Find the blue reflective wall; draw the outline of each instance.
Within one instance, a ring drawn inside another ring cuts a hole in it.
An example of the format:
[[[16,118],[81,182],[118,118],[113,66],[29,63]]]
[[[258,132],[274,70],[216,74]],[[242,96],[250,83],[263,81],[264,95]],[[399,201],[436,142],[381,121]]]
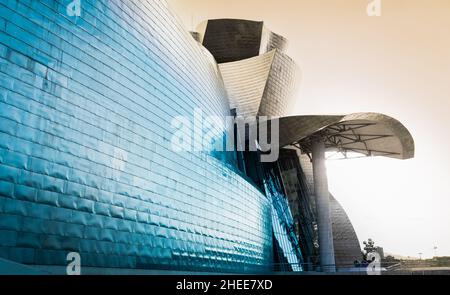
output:
[[[236,172],[234,167],[216,157],[203,153],[176,153],[171,149],[172,119],[180,115],[191,118],[197,107],[207,115],[227,116],[229,108],[225,90],[216,65],[210,54],[196,43],[172,14],[163,0],[81,0],[81,17],[70,17],[65,10],[70,0],[1,0],[0,5],[0,257],[26,264],[49,265],[67,265],[66,256],[71,251],[81,252],[82,266],[91,267],[226,271],[242,271],[269,270],[273,261],[271,207],[265,196]],[[224,130],[218,127],[213,133],[220,137]]]

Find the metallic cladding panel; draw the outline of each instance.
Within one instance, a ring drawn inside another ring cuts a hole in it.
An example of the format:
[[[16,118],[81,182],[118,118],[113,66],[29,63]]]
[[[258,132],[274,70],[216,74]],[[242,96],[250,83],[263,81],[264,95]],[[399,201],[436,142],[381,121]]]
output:
[[[272,51],[273,49],[277,49],[282,52],[284,52],[287,46],[287,39],[280,35],[272,32],[265,27],[264,26],[261,43],[260,54],[263,54]]]
[[[245,117],[266,116],[271,117],[282,116],[286,114],[293,98],[296,82],[297,68],[294,62],[286,55],[275,49],[265,54],[255,57],[235,62],[225,63],[219,65],[229,97],[231,108],[236,108],[238,115]]]
[[[257,116],[265,90],[276,51],[273,51],[266,54],[240,61],[220,64],[219,66],[228,94],[231,108],[236,110],[238,115],[245,117],[253,117]]]
[[[192,31],[190,33],[192,37],[193,37],[195,41],[200,42],[200,37],[201,39],[200,33]]]
[[[206,114],[225,115],[229,112],[227,97],[216,64],[181,26],[168,9],[165,1],[83,0],[81,18],[66,16],[66,1],[27,1],[5,0],[0,5],[0,132],[0,257],[25,264],[66,265],[66,254],[72,251],[80,252],[84,267],[133,268],[222,271],[268,270],[272,259],[271,207],[267,199],[228,165],[204,153],[177,153],[170,150],[171,118],[180,115],[191,117],[195,108],[201,108]],[[224,130],[216,129],[217,136]]]
[[[330,196],[330,206],[332,223],[333,239],[334,246],[336,267],[345,269],[354,267],[354,261],[362,261],[362,254],[358,238],[353,226],[343,207],[340,204],[331,194]]]
[[[291,105],[297,80],[296,78],[297,72],[297,67],[294,61],[289,57],[280,51],[275,49],[275,54],[263,97],[259,108],[258,115],[272,117],[287,115],[289,107]]]
[[[218,63],[223,63],[237,61],[257,56],[260,54],[261,43],[263,28],[263,22],[250,21],[246,20],[226,19],[208,20],[208,22],[203,40],[203,45],[212,53]]]

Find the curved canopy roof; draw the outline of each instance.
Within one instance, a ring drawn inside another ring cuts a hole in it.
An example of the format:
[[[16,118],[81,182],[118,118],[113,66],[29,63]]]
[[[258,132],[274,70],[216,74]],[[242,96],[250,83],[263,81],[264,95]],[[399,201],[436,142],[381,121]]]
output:
[[[279,121],[279,133],[280,147],[294,145],[300,148],[305,152],[311,152],[311,138],[317,135],[322,136],[325,140],[327,151],[336,151],[341,152],[345,155],[352,152],[363,154],[367,156],[382,156],[400,159],[409,159],[414,157],[415,150],[414,141],[409,131],[398,121],[386,115],[375,113],[359,113],[342,116],[299,116],[283,117],[277,118]]]

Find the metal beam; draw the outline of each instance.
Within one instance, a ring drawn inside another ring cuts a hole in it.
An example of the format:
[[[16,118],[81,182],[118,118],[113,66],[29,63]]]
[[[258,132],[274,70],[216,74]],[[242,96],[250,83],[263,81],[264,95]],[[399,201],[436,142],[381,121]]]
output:
[[[358,134],[356,131],[363,128],[375,125],[375,123],[338,123],[340,124],[331,125],[312,136],[301,140],[293,144],[305,153],[310,154],[312,151],[312,138],[319,136],[324,139],[324,144],[327,149],[335,149],[342,154],[347,159],[347,152],[353,152],[365,155],[366,156],[372,156],[375,154],[379,154],[389,156],[401,155],[398,153],[370,149],[367,143],[369,142],[387,138],[394,137],[394,135],[388,134],[376,134],[366,133]],[[359,144],[365,145],[364,148],[350,147],[348,146]]]

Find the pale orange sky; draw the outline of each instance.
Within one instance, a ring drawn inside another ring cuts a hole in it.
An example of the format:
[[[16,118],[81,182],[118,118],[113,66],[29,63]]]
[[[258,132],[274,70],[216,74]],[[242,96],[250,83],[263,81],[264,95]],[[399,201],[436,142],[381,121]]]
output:
[[[263,21],[273,31],[283,35],[289,39],[288,54],[301,66],[302,80],[297,98],[297,105],[291,114],[342,114],[367,111],[384,113],[400,120],[413,134],[416,144],[416,158],[408,161],[398,161],[381,158],[345,161],[328,161],[330,189],[346,209],[361,240],[372,238],[388,252],[416,257],[420,252],[432,257],[434,244],[438,246],[438,255],[450,255],[450,156],[448,152],[450,141],[448,129],[450,125],[450,0],[382,0],[382,15],[378,17],[367,17],[366,8],[371,0],[168,0],[189,31],[202,21],[211,18],[240,18]]]

